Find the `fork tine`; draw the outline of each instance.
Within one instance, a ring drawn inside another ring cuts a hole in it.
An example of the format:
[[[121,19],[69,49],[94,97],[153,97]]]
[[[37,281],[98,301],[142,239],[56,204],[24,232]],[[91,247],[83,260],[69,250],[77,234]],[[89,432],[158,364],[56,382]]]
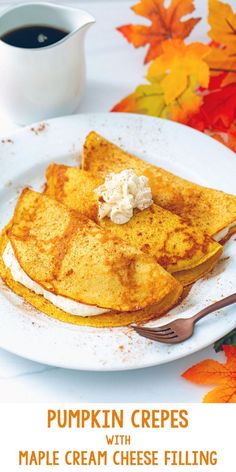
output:
[[[163,336],[161,337],[149,334],[141,334],[140,332],[140,335],[144,337],[153,341],[156,341],[162,343],[171,343],[173,339],[174,340],[177,340],[178,338],[178,336],[177,335],[170,337],[165,337]]]
[[[141,334],[146,337],[147,337],[147,336],[151,338],[152,336],[152,339],[157,339],[164,340],[177,338],[178,336],[174,333],[170,336],[162,336],[160,337],[159,335],[147,334],[143,333],[145,334]]]
[[[148,330],[146,328],[136,329],[134,328],[137,333],[140,334],[144,333],[149,334],[165,337],[170,335],[174,334],[174,331],[170,330],[166,331],[164,331]]]
[[[177,334],[173,331],[166,333],[157,333],[153,331],[148,331],[145,329],[140,329],[135,331],[142,336],[148,337],[165,339],[170,339],[177,336]]]
[[[172,329],[170,328],[163,329],[155,328],[151,329],[153,328],[149,328],[143,327],[144,328],[140,328],[148,332],[160,333],[167,334],[167,333],[172,331]]]
[[[146,330],[148,332],[163,333],[168,331],[172,329],[166,325],[162,327],[147,327],[131,325],[132,328],[138,330]]]
[[[144,326],[134,326],[133,328],[137,330],[143,330],[147,332],[162,333],[169,333],[167,332],[172,331],[172,328],[169,327],[164,329],[160,328],[150,327],[151,328]]]

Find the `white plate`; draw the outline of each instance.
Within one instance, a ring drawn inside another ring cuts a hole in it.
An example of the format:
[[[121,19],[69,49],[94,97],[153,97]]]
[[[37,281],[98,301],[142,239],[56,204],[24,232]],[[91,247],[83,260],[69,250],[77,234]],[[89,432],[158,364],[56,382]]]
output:
[[[44,173],[48,164],[53,161],[74,165],[79,165],[82,144],[88,131],[95,130],[114,142],[142,158],[201,184],[218,188],[230,193],[235,193],[236,159],[232,152],[222,145],[210,138],[187,127],[167,121],[137,115],[117,114],[76,115],[52,120],[44,124],[26,128],[2,140],[0,147],[0,226],[3,227],[11,217],[16,200],[22,188],[29,185],[37,189],[41,189],[44,181]],[[138,336],[128,328],[100,329],[73,326],[54,320],[39,312],[10,291],[0,282],[0,346],[12,352],[36,361],[62,367],[89,370],[118,370],[138,368],[164,363],[187,355],[201,349],[218,339],[236,326],[236,308],[232,307],[211,315],[204,319],[197,325],[194,336],[186,342],[175,346],[154,343]],[[188,297],[183,304],[172,311],[168,319],[179,315],[190,316],[206,305],[235,291],[236,253],[236,243],[234,237],[227,245],[223,257],[211,275],[195,284]],[[165,317],[155,323],[157,325],[166,322]]]

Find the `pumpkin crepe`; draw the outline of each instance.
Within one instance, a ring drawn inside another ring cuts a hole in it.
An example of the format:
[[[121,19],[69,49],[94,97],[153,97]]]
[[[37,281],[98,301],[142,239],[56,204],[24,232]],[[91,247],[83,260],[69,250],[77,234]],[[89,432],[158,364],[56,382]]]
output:
[[[0,243],[0,275],[10,288],[40,310],[60,320],[77,324],[96,326],[113,326],[126,325],[133,321],[143,321],[161,315],[176,304],[182,292],[182,285],[156,263],[155,259],[128,245],[123,241],[97,225],[85,216],[66,207],[57,201],[26,188],[20,197],[12,220],[2,233]],[[14,279],[10,267],[6,266],[4,256],[6,249],[10,244],[20,268],[30,280],[43,290],[52,295],[84,305],[88,308],[100,307],[109,312],[94,316],[75,316],[59,308],[39,294],[34,292]]]
[[[113,223],[108,217],[102,219],[98,219],[98,196],[94,191],[103,181],[99,178],[95,178],[88,172],[63,165],[51,164],[47,170],[47,181],[46,194],[71,208],[78,211],[93,220],[103,228],[111,232],[133,246],[154,257],[156,261],[179,280],[184,286],[192,283],[211,270],[221,255],[223,248],[205,233],[185,223],[182,218],[154,204],[143,211],[135,210],[134,215],[127,223],[121,225]]]
[[[185,221],[199,228],[219,241],[231,236],[236,230],[236,196],[227,194],[221,191],[208,188],[192,183],[163,169],[150,164],[126,152],[110,142],[95,132],[91,132],[87,137],[84,146],[82,160],[82,168],[104,179],[107,174],[112,171],[117,173],[125,169],[133,169],[137,175],[144,175],[148,177],[153,196],[154,202],[164,208],[175,213],[185,219]]]

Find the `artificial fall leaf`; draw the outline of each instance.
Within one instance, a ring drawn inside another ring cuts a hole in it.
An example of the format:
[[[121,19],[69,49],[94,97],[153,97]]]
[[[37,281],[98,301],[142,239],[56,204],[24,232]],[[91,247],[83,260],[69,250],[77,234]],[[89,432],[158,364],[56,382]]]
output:
[[[116,112],[124,112],[144,114],[152,116],[170,119],[181,122],[185,122],[189,120],[191,115],[197,112],[202,102],[202,97],[196,95],[191,86],[186,89],[183,94],[173,101],[171,104],[167,105],[165,101],[164,93],[159,83],[155,84],[146,84],[138,86],[134,92],[126,97],[117,104],[111,111]]]
[[[221,86],[227,74],[221,74],[220,76],[211,78],[208,90],[203,91],[202,104],[197,113],[190,115],[189,121],[185,121],[186,124],[207,134],[221,143],[229,147],[234,152],[236,152],[236,83],[221,88]],[[235,339],[235,346],[236,344],[236,337]]]
[[[229,85],[222,88],[218,91],[209,94],[204,97],[204,102],[202,106],[207,117],[209,123],[216,129],[222,131],[227,131],[231,125],[236,116],[236,83]]]
[[[208,359],[199,363],[192,367],[181,375],[187,380],[200,385],[217,385],[217,387],[212,390],[204,397],[203,401],[206,403],[236,403],[236,348],[232,346],[226,345],[223,348],[226,358],[226,363],[223,364],[217,361]]]
[[[208,88],[207,90],[210,92],[211,91],[215,91],[221,87],[228,74],[229,73],[221,73],[219,74],[210,76],[210,78]],[[204,92],[204,89],[203,90]]]
[[[170,119],[181,122],[187,122],[191,115],[197,112],[202,102],[202,97],[196,93],[196,89],[200,86],[207,87],[209,80],[209,68],[203,59],[209,50],[208,47],[199,43],[193,43],[187,47],[182,40],[175,39],[166,41],[162,43],[162,55],[154,61],[148,69],[147,78],[150,83],[138,86],[135,91],[115,106],[112,111],[140,113]]]
[[[198,111],[202,102],[202,97],[196,94],[195,88],[191,84],[190,80],[190,84],[181,95],[174,100],[168,107],[169,114],[168,114],[167,118],[181,123],[185,123],[188,118]]]
[[[234,45],[234,50],[236,50],[236,15],[233,11],[232,7],[228,4],[220,1],[221,0],[209,0],[209,12],[208,19],[211,29],[208,34],[212,40],[216,43],[222,44],[226,46],[228,45],[230,46]]]
[[[232,83],[236,82],[236,55],[235,51],[231,51],[231,49],[227,47],[227,48],[218,49],[214,48],[211,51],[207,59],[207,61],[210,67],[211,72],[217,74],[223,72],[228,72],[228,73],[223,82],[223,85],[228,85]]]
[[[230,5],[217,0],[209,0],[209,13],[208,20],[211,27],[209,34],[214,43],[212,47],[211,52],[207,59],[209,65],[213,73],[219,73],[225,71],[229,73],[223,82],[223,85],[227,85],[236,81],[236,13],[234,13]]]
[[[199,92],[204,93],[217,90],[222,86],[223,82],[227,76],[229,74],[227,73],[221,73],[216,75],[212,74],[211,73],[210,78],[209,83],[207,88],[201,87],[197,90],[199,90]]]
[[[235,382],[231,381],[228,381],[222,386],[217,387],[208,393],[204,398],[204,403],[236,403],[236,386]]]
[[[195,25],[199,22],[201,18],[193,18],[183,21],[182,18],[186,15],[191,13],[195,10],[193,0],[172,0],[168,8],[165,8],[164,4],[164,0],[142,0],[131,8],[137,14],[146,18],[151,21],[151,26],[139,25],[127,25],[116,28],[125,36],[125,38],[137,48],[143,46],[150,45],[144,61],[145,64],[157,57],[161,52],[161,43],[167,39],[178,38],[184,39],[184,38],[188,37]]]
[[[236,83],[223,87],[215,90],[209,93],[206,93],[203,97],[203,102],[199,111],[196,115],[191,117],[189,122],[187,124],[201,131],[211,130],[224,132],[228,133],[233,121],[235,120],[236,114]]]
[[[120,102],[111,110],[114,112],[127,112],[145,114],[152,116],[160,116],[164,117],[166,107],[164,99],[164,94],[159,84],[145,84],[137,87],[134,92],[126,97]]]
[[[175,39],[173,40],[169,40],[162,43],[162,54],[152,62],[148,70],[147,77],[150,82],[154,83],[159,82],[161,85],[164,92],[166,104],[169,104],[183,93],[187,89],[191,81],[191,88],[193,89],[200,86],[207,87],[209,82],[209,68],[207,64],[203,59],[209,54],[209,47],[200,43],[196,42],[186,45],[181,39]]]

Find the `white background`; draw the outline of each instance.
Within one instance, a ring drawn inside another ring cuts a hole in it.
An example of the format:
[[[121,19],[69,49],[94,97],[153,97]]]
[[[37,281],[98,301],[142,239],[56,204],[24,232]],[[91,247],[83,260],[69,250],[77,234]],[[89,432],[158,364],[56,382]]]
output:
[[[212,347],[176,362],[163,366],[128,372],[100,373],[70,371],[38,364],[0,350],[0,402],[38,402],[42,401],[121,402],[200,402],[203,395],[209,388],[194,386],[181,378],[181,373],[193,364],[208,357],[224,360],[224,356],[220,354],[216,355]],[[127,94],[131,92],[135,86],[139,84],[145,75],[145,69],[142,63],[145,53],[143,49],[136,50],[115,30],[116,26],[132,22],[140,22],[144,21],[133,14],[129,8],[135,1],[124,0],[116,1],[112,0],[100,1],[69,2],[65,1],[61,3],[75,4],[90,11],[95,17],[97,22],[88,35],[86,46],[86,51],[88,74],[87,88],[78,112],[109,111],[113,105]],[[195,29],[190,39],[199,40],[206,40],[204,33],[207,27],[204,19]],[[5,118],[0,116],[0,133],[4,134],[16,127]],[[197,10],[196,15],[206,17],[207,0],[196,0]],[[235,0],[227,1],[235,6]],[[7,3],[0,1],[1,8]],[[12,4],[18,2],[8,2],[7,5]]]

